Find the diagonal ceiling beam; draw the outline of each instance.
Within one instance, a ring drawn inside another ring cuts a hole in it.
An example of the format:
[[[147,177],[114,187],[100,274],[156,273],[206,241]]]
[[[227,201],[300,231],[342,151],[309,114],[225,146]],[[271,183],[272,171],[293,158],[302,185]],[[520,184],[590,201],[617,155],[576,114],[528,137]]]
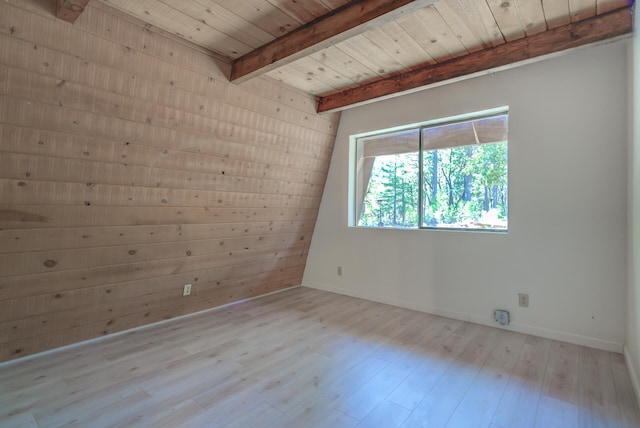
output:
[[[429,85],[505,66],[541,56],[632,33],[633,9],[631,5],[617,10],[581,21],[552,29],[548,31],[446,61],[441,63],[425,65],[411,70],[367,83],[337,93],[319,97],[317,110],[319,113],[343,109],[350,106],[412,90]]]
[[[233,61],[230,80],[236,83],[240,83],[258,75],[272,70],[373,28],[380,26],[401,16],[435,3],[436,0],[354,0],[341,7],[306,24],[254,50]]]
[[[89,1],[90,0],[57,0],[56,10],[56,14],[58,18],[71,23],[74,23],[79,16],[83,12]]]

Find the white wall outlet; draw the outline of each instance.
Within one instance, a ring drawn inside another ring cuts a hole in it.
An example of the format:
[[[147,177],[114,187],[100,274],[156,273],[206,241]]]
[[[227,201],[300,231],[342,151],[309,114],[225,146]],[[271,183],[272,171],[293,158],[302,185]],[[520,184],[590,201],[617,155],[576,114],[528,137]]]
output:
[[[183,296],[187,296],[190,295],[191,291],[192,284],[185,284],[183,290]]]
[[[520,293],[518,294],[519,302],[519,306],[522,307],[529,307],[529,295],[524,293]]]
[[[342,266],[338,266],[337,269],[337,274],[338,276],[342,276]]]

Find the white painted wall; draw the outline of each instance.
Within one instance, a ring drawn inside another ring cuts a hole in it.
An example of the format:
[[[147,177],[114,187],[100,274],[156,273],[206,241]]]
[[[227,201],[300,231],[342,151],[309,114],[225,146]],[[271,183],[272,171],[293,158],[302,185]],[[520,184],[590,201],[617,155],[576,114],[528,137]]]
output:
[[[360,297],[495,326],[492,316],[495,308],[506,308],[512,315],[511,329],[621,352],[626,337],[627,173],[627,40],[581,50],[563,56],[349,110],[343,113],[302,285]],[[510,229],[508,234],[438,231],[375,230],[347,228],[348,137],[353,134],[502,106],[509,105]],[[530,293],[530,307],[526,309],[517,306],[517,292]],[[343,266],[343,276],[337,276],[337,266]]]
[[[640,114],[640,36],[636,30],[634,38],[630,45],[629,80],[632,95],[630,100],[629,129],[630,176],[629,209],[630,226],[629,265],[629,284],[627,300],[628,307],[627,328],[627,341],[625,349],[625,356],[637,396],[640,397],[640,340],[640,263],[638,256],[640,252],[640,120],[637,119]],[[635,12],[635,29],[639,29],[640,21],[639,14]]]

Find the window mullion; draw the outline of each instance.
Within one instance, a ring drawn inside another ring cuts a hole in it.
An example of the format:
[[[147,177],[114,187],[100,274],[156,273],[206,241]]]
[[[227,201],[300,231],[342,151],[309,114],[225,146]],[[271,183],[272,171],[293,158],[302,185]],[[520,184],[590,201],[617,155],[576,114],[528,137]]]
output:
[[[422,126],[419,130],[419,138],[418,142],[419,150],[419,170],[418,172],[419,176],[418,185],[419,183],[418,194],[418,228],[423,228],[423,213],[424,209],[423,204],[423,189],[424,185],[423,180],[423,130]]]

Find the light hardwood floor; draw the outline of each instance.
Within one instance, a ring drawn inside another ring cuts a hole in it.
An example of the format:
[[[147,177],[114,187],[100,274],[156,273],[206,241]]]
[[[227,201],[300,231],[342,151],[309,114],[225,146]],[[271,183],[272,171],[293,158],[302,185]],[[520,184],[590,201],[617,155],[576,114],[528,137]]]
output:
[[[625,364],[621,355],[444,318],[386,305],[305,288],[295,289],[41,356],[0,365],[0,427],[110,426],[129,427],[399,427],[640,427],[640,414]]]

